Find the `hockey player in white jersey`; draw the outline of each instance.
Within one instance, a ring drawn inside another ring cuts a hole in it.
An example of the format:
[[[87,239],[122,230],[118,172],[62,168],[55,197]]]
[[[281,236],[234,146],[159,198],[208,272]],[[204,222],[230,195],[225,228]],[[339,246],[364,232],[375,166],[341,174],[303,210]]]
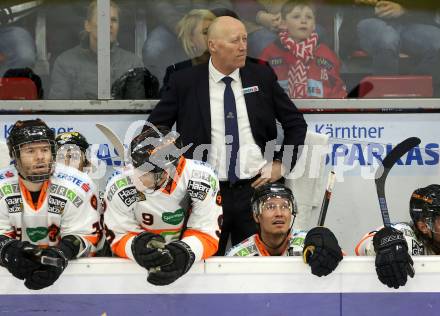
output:
[[[337,266],[342,259],[342,251],[334,234],[327,228],[320,226],[307,231],[293,230],[292,227],[297,211],[296,202],[290,189],[279,183],[269,183],[257,188],[252,198],[253,216],[258,228],[258,233],[250,237],[234,247],[227,253],[227,256],[303,256],[304,262],[310,265],[313,274],[319,276],[324,276],[330,274]]]
[[[88,149],[90,145],[85,137],[77,131],[71,131],[58,134],[55,139],[57,146],[56,162],[71,167],[75,168],[82,172],[89,174],[93,171],[91,162],[90,162]],[[96,247],[96,256],[111,256],[112,254],[109,246],[103,233],[98,239],[98,243]],[[98,185],[95,184],[98,194],[98,210],[100,218],[100,231],[103,232],[103,218],[106,208],[106,204],[104,200],[104,190],[99,190]]]
[[[188,271],[194,262],[214,255],[218,248],[218,239],[220,234],[219,223],[222,213],[218,179],[211,167],[202,162],[183,158],[177,133],[171,132],[168,128],[152,126],[134,138],[130,145],[131,168],[113,176],[107,184],[105,196],[107,207],[105,215],[105,230],[113,252],[119,257],[130,258],[149,271],[147,281],[155,285],[166,285],[172,283]]]
[[[409,205],[410,215],[413,222],[407,223],[396,223],[391,225],[391,227],[384,227],[366,234],[357,245],[355,249],[356,255],[361,256],[365,255],[370,256],[376,256],[375,264],[378,277],[380,281],[390,287],[397,288],[406,284],[408,276],[413,277],[414,275],[413,262],[410,255],[440,255],[440,185],[433,184],[426,187],[416,189],[411,196]]]
[[[91,166],[87,155],[87,149],[89,148],[89,144],[86,138],[80,133],[76,131],[71,131],[58,134],[55,140],[57,144],[57,150],[56,161],[63,164],[77,169],[83,172],[86,172],[86,168]]]
[[[93,250],[98,238],[99,220],[96,209],[97,201],[93,184],[87,175],[71,168],[54,164],[56,149],[54,133],[42,120],[17,121],[11,130],[8,140],[9,153],[15,164],[0,171],[0,264],[17,278],[23,280],[26,287],[36,290],[52,285],[59,277],[71,259],[89,255]]]

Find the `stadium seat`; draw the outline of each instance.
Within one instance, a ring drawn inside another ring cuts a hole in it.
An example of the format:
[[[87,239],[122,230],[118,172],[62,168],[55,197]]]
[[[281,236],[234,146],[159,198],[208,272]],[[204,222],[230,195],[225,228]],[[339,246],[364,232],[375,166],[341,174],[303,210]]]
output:
[[[359,98],[384,98],[407,97],[432,97],[433,95],[432,76],[402,75],[394,75],[392,76],[368,76],[363,78],[360,83],[359,90]]]
[[[0,99],[5,100],[38,100],[38,95],[37,88],[35,84],[32,80],[28,78],[16,77],[9,77],[7,78],[0,78]]]

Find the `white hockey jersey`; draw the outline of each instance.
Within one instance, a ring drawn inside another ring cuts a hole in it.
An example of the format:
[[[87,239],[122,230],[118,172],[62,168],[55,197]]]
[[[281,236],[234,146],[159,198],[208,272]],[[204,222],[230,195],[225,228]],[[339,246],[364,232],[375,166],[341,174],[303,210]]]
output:
[[[271,256],[264,244],[261,240],[258,234],[255,234],[230,249],[226,255],[227,256]],[[289,240],[288,244],[285,250],[283,251],[282,256],[302,256],[304,244],[304,240],[307,234],[307,231],[299,230],[292,230],[291,234],[288,235]]]
[[[114,253],[120,257],[134,259],[131,249],[132,239],[141,232],[146,231],[162,235],[167,242],[181,240],[190,246],[195,255],[196,260],[204,259],[213,255],[217,250],[220,233],[219,222],[222,216],[221,199],[219,192],[219,182],[217,176],[210,166],[202,162],[188,159],[181,157],[177,166],[175,180],[170,179],[165,188],[150,194],[137,191],[128,175],[124,173],[116,173],[109,181],[106,187],[105,197],[107,208],[104,217],[106,235]]]
[[[30,242],[41,247],[56,246],[61,238],[67,235],[75,235],[82,239],[85,247],[81,247],[78,257],[94,254],[96,243],[100,235],[99,215],[96,209],[98,204],[95,188],[90,178],[85,174],[73,168],[57,164],[54,173],[49,180],[44,182],[37,205],[33,203],[31,195],[24,185],[14,166],[9,167],[0,171],[0,234],[8,237]]]
[[[412,227],[407,223],[395,223],[390,226],[402,232],[407,242],[408,246],[408,251],[410,255],[436,255],[430,248],[425,245],[423,241],[418,238],[417,237]],[[355,252],[357,256],[375,256],[375,253],[373,243],[373,238],[377,231],[384,227],[381,227],[376,230],[364,235],[355,248]]]

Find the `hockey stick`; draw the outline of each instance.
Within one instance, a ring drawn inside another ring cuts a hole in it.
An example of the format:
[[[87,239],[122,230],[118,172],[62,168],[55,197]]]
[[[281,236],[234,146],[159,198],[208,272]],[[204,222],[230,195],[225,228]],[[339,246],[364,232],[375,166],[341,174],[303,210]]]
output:
[[[94,124],[105,136],[110,142],[116,150],[121,160],[121,161],[125,161],[125,148],[123,144],[117,135],[108,127],[102,124],[98,123]]]
[[[388,208],[387,206],[385,192],[385,184],[387,176],[391,169],[394,165],[403,155],[416,146],[420,144],[421,140],[416,137],[411,137],[406,139],[394,147],[392,151],[385,157],[381,165],[377,170],[375,174],[375,182],[377,194],[383,221],[385,227],[390,227],[391,225]]]
[[[323,226],[325,221],[327,211],[332,193],[334,186],[336,177],[334,171],[331,171],[329,175],[326,190],[324,194],[318,221],[317,225],[319,226]]]

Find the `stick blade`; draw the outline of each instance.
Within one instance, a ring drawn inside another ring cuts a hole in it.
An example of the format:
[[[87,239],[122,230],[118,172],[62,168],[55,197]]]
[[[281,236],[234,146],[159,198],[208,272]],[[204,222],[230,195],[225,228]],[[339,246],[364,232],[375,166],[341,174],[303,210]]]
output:
[[[105,136],[111,143],[114,147],[122,160],[126,159],[125,158],[125,148],[123,144],[120,140],[118,136],[108,127],[104,124],[96,123],[95,125]]]
[[[414,147],[415,147],[420,144],[421,140],[417,137],[411,137],[406,139],[400,143],[387,155],[383,161],[383,164],[384,168],[391,168],[397,160]]]

